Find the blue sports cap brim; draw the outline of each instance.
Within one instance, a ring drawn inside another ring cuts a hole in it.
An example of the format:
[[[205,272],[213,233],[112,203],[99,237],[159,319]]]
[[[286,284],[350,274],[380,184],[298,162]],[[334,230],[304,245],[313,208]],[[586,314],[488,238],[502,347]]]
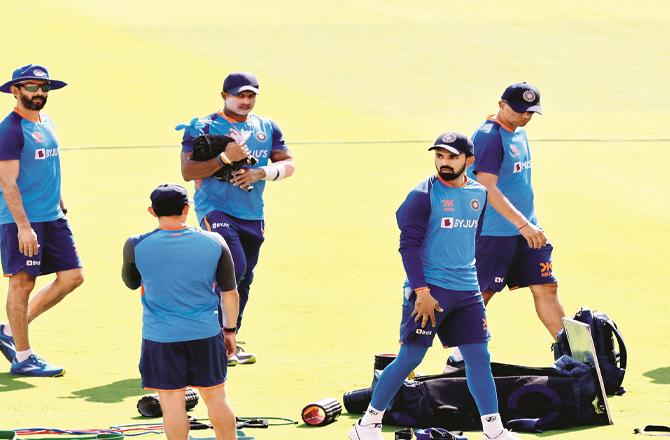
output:
[[[23,77],[21,78],[15,79],[7,82],[0,87],[0,92],[7,93],[11,93],[11,86],[20,83],[31,81],[46,81],[51,85],[51,90],[55,90],[60,89],[68,85],[66,82],[58,80],[53,80],[47,79],[43,77]]]

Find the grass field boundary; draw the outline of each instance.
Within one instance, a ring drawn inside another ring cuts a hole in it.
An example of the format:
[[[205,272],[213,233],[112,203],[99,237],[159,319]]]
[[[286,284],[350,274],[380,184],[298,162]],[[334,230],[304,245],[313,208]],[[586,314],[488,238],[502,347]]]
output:
[[[670,143],[670,138],[640,139],[606,139],[584,138],[541,138],[532,140],[533,143],[637,143]],[[370,145],[393,144],[428,144],[434,140],[424,139],[422,140],[350,140],[314,141],[294,141],[289,143],[289,145]],[[161,144],[159,145],[114,145],[80,146],[64,147],[60,149],[66,151],[89,150],[111,150],[134,149],[152,149],[175,148],[180,144]]]

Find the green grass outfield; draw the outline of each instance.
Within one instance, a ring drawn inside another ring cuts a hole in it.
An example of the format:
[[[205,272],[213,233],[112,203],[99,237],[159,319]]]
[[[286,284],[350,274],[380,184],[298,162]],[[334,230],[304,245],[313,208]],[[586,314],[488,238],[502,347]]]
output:
[[[143,392],[139,387],[140,301],[120,280],[121,247],[127,236],[152,229],[155,223],[146,211],[149,191],[159,182],[180,181],[176,124],[218,109],[220,85],[227,71],[243,69],[258,73],[262,87],[256,111],[278,120],[297,160],[297,173],[292,179],[266,186],[267,233],[241,338],[260,357],[257,365],[231,368],[227,388],[237,415],[299,418],[299,410],[309,402],[370,385],[374,353],[395,351],[403,273],[398,252],[394,211],[415,184],[433,172],[432,155],[425,150],[436,134],[451,129],[470,134],[486,115],[495,112],[498,95],[508,83],[527,80],[541,87],[544,112],[527,126],[533,150],[534,183],[539,217],[556,249],[554,267],[559,276],[562,302],[570,314],[584,304],[606,311],[620,325],[630,351],[625,396],[610,399],[615,425],[524,436],[579,439],[632,438],[632,429],[647,424],[670,424],[670,359],[666,250],[670,244],[670,144],[667,124],[670,60],[670,5],[664,1],[559,2],[337,1],[323,4],[301,0],[232,2],[28,0],[3,4],[0,55],[0,81],[8,80],[14,67],[32,62],[47,64],[53,77],[70,82],[70,87],[51,93],[46,111],[54,118],[60,138],[64,196],[87,275],[85,285],[31,325],[32,345],[44,358],[67,367],[67,375],[57,379],[18,378],[0,372],[0,429],[20,427],[97,428],[140,422],[134,405]],[[549,336],[536,318],[528,290],[496,296],[489,310],[493,360],[539,366],[550,365]],[[344,438],[353,419],[346,414],[327,428],[282,427],[247,432],[260,440]],[[429,374],[441,370],[445,353],[435,345],[419,369]],[[8,113],[15,103],[9,94],[1,102]],[[206,417],[202,402],[192,414]]]

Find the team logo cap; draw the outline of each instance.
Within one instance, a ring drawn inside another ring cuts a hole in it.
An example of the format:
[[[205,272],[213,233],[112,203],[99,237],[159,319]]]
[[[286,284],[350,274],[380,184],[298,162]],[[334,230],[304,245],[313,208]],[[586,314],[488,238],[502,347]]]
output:
[[[12,79],[1,86],[0,87],[0,91],[6,93],[11,93],[10,86],[23,82],[33,80],[48,81],[51,87],[51,90],[59,89],[64,87],[68,84],[59,80],[50,79],[47,68],[43,66],[34,64],[29,64],[13,70]]]
[[[223,91],[230,94],[235,95],[244,91],[251,91],[257,94],[259,93],[259,83],[255,75],[248,72],[240,72],[242,71],[230,73],[225,79],[223,85]]]
[[[172,183],[166,183],[160,185],[153,190],[150,196],[151,204],[152,207],[158,216],[167,215],[175,215],[174,213],[182,212],[181,211],[186,204],[190,204],[187,191],[183,186]]]
[[[540,97],[539,89],[531,84],[525,82],[513,84],[506,88],[501,97],[501,99],[505,100],[515,112],[522,113],[527,112],[535,112],[541,114]]]
[[[467,156],[474,156],[474,146],[471,140],[466,135],[455,132],[447,132],[438,136],[433,146],[428,149],[428,151],[438,149],[445,149],[454,154],[461,154],[463,153]]]

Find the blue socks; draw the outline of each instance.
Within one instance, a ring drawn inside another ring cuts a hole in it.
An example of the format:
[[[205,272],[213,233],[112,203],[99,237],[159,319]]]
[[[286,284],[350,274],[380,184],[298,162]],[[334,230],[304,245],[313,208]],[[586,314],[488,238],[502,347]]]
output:
[[[464,360],[468,387],[477,405],[480,415],[486,415],[498,413],[498,405],[496,389],[491,370],[490,363],[490,355],[488,351],[488,343],[467,344],[459,346],[461,352]]]
[[[403,344],[400,348],[397,358],[384,369],[375,387],[370,405],[374,408],[381,411],[386,410],[391,401],[404,382],[404,380],[422,361],[429,347],[412,344]]]

